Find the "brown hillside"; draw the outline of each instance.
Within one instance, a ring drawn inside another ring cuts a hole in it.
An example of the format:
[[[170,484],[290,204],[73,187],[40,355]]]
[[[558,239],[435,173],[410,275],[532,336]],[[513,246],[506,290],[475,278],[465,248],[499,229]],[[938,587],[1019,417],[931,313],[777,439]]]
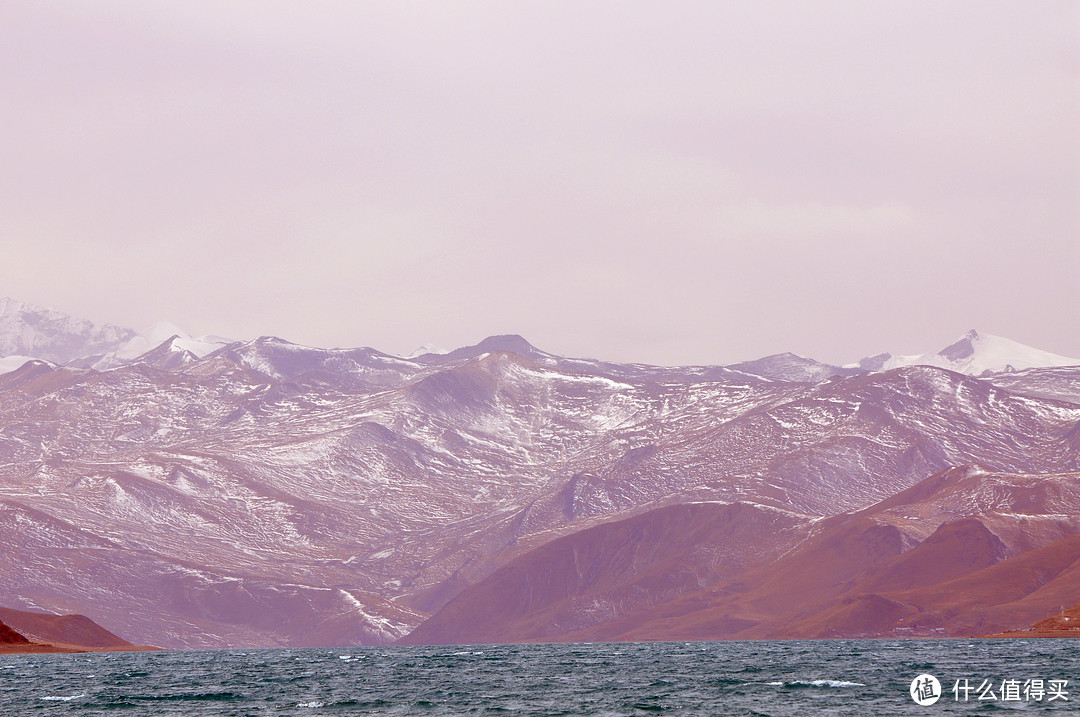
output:
[[[940,617],[953,635],[977,635],[1021,628],[1056,612],[1080,595],[1080,535],[1074,535],[1055,542],[1048,546],[1027,552],[955,580],[910,591],[892,593],[893,597]]]
[[[468,588],[405,639],[406,643],[635,640],[763,639],[848,637],[974,635],[1026,626],[1072,602],[1080,591],[1080,536],[1067,514],[1078,485],[1074,474],[1022,475],[994,473],[972,466],[947,470],[866,510],[817,521],[794,521],[781,528],[762,523],[766,509],[746,505],[707,509],[702,506],[675,506],[572,534],[518,556],[494,574]],[[701,562],[700,554],[729,555]],[[734,545],[742,559],[729,559]]]
[[[950,580],[922,586],[878,593],[866,590],[875,586],[875,575],[889,575],[888,585],[896,586],[905,571],[898,568],[903,563],[916,561],[915,549],[875,571],[869,571],[827,600],[817,604],[800,601],[803,585],[791,584],[791,599],[786,605],[773,602],[774,612],[765,617],[754,608],[755,594],[709,596],[694,610],[679,610],[691,605],[696,596],[687,596],[681,605],[660,605],[655,615],[640,615],[643,624],[621,635],[619,639],[687,639],[685,635],[710,633],[719,638],[743,639],[765,637],[804,638],[937,635],[974,636],[1025,626],[1057,610],[1059,606],[1080,593],[1080,536],[1073,536]],[[962,555],[965,541],[945,540],[930,548],[938,555]],[[737,618],[757,620],[752,626],[740,629]],[[910,573],[913,582],[922,582],[917,573]]]
[[[1080,603],[1064,610],[1059,613],[1035,623],[1032,628],[1036,631],[1073,631],[1078,633],[1077,636],[1080,636]]]
[[[0,607],[0,620],[31,639],[49,643],[95,648],[134,648],[132,644],[107,630],[83,615],[57,615],[34,611],[26,611]]]
[[[404,639],[402,644],[515,642],[560,639],[560,635],[607,622],[620,614],[647,607],[739,574],[749,567],[769,561],[792,547],[806,532],[806,520],[795,514],[748,504],[699,503],[665,507],[625,520],[602,524],[556,540],[527,553],[465,591]]]

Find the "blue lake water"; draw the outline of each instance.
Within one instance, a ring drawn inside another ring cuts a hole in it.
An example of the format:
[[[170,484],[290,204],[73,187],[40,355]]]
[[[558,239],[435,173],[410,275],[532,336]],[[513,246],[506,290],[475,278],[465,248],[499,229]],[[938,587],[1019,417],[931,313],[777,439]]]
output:
[[[1080,640],[1029,640],[719,642],[244,650],[66,655],[0,655],[0,715],[496,715],[844,715],[1030,713],[1080,714]],[[908,691],[913,678],[926,672],[941,681],[941,700],[930,706],[916,705]],[[1027,693],[1008,701],[1020,683],[1026,683]],[[965,680],[970,692],[952,692],[958,680]]]

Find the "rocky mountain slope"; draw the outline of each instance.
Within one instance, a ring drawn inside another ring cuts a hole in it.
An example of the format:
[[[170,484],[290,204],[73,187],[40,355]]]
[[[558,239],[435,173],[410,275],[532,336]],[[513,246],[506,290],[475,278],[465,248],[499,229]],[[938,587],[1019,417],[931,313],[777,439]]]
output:
[[[530,597],[504,607],[513,635],[632,634],[608,628],[631,615],[646,636],[656,610],[709,608],[702,593],[738,575],[753,576],[767,593],[765,570],[817,545],[827,561],[829,540],[873,556],[879,532],[891,561],[927,543],[943,524],[956,524],[934,540],[998,546],[963,519],[973,518],[1003,544],[1006,560],[1074,533],[1076,504],[1065,503],[1055,515],[1024,509],[1022,496],[1072,495],[1068,475],[1080,470],[1080,369],[1063,367],[973,376],[938,367],[904,366],[887,370],[845,369],[787,355],[729,366],[664,368],[553,356],[512,335],[446,353],[403,358],[370,349],[317,349],[271,337],[195,348],[171,335],[137,357],[102,360],[29,361],[0,376],[0,535],[10,560],[0,565],[0,604],[86,614],[137,642],[175,647],[365,644],[398,641],[434,614],[498,579],[493,595]],[[943,471],[971,463],[985,468],[950,476],[924,500],[909,496],[893,510],[888,501]],[[745,604],[733,625],[769,631]],[[1011,510],[986,508],[1000,495],[1009,495]],[[875,582],[868,595],[900,588]]]

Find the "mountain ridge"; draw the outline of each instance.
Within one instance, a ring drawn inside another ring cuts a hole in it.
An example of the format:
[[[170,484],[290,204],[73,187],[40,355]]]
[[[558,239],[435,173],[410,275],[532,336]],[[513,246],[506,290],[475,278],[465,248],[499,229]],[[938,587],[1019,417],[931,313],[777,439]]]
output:
[[[575,363],[580,371],[619,370],[627,375],[660,369],[697,375],[721,369],[771,380],[815,382],[832,378],[915,365],[929,365],[971,375],[1014,372],[1034,368],[1080,366],[1080,360],[1065,357],[972,329],[938,352],[900,357],[885,352],[840,367],[788,352],[722,365],[665,367],[600,361],[593,359],[559,357],[536,348],[519,334],[491,335],[477,343],[448,351],[418,351],[409,356],[399,356],[365,348],[327,349],[289,344],[311,351],[344,353],[366,351],[393,359],[425,365],[443,365],[497,351],[506,351],[553,366],[569,368]],[[172,323],[162,320],[143,332],[106,324],[99,326],[69,314],[0,297],[0,372],[17,368],[17,359],[37,359],[104,370],[144,359],[147,354],[164,354],[164,344],[174,344],[174,351],[203,358],[228,346],[253,343],[210,336],[194,339]],[[271,340],[290,343],[275,337],[260,337],[255,343]]]

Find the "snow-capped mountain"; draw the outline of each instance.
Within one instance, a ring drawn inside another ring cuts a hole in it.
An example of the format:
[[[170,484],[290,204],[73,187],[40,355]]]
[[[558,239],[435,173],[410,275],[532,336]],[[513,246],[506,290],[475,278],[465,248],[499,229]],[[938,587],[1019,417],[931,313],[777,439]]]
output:
[[[104,370],[129,363],[156,349],[191,355],[199,359],[233,341],[221,337],[211,336],[195,339],[171,323],[159,322],[143,332],[111,325],[98,325],[62,312],[0,297],[0,373],[16,369],[28,360],[37,359],[63,364]],[[161,348],[168,341],[170,348]]]
[[[6,298],[0,298],[0,357],[23,357],[40,359],[62,364],[90,355],[115,351],[138,335],[132,330],[111,325],[98,326],[88,321],[54,310],[40,307]]]
[[[935,494],[933,509],[911,498],[894,520],[904,522],[901,552],[928,540],[940,522],[963,518],[940,505],[968,506],[1006,545],[1033,550],[1078,525],[1057,500],[1052,518],[1016,520],[1046,483],[1049,496],[1072,495],[1080,454],[1080,368],[1046,368],[978,377],[920,364],[870,372],[845,370],[785,354],[735,366],[666,368],[558,357],[513,336],[494,337],[455,351],[404,358],[369,349],[319,349],[272,337],[195,348],[171,326],[144,335],[149,349],[129,359],[117,345],[90,363],[32,361],[0,376],[0,536],[7,560],[0,563],[0,606],[82,613],[138,643],[180,647],[386,643],[401,638],[460,594],[516,560],[542,570],[552,554],[527,555],[557,539],[594,536],[597,550],[624,535],[621,520],[665,541],[654,563],[678,571],[678,588],[690,595],[718,564],[731,576],[791,548],[830,516],[868,509],[954,466],[980,464],[994,479],[966,473]],[[619,549],[603,569],[604,620],[624,618],[621,609],[649,609],[675,597],[662,580],[625,583],[616,573],[639,553]],[[550,598],[578,617],[599,583],[580,580],[569,594]],[[1016,500],[990,517],[984,503],[1006,489]],[[92,367],[110,354],[117,362],[104,371]]]
[[[917,365],[935,366],[970,375],[976,376],[988,373],[1011,372],[1033,368],[1080,366],[1080,359],[1070,358],[1033,348],[1008,339],[971,330],[955,342],[937,352],[920,355],[900,356],[881,354],[863,359],[858,365],[861,369],[875,371]]]
[[[478,344],[449,351],[425,345],[408,356],[397,356],[370,349],[324,349],[299,346],[275,337],[261,337],[259,343],[275,342],[292,347],[289,351],[343,357],[364,351],[368,360],[377,355],[382,363],[399,362],[430,366],[448,364],[461,359],[499,351],[509,352],[543,365],[574,371],[630,378],[661,375],[667,380],[697,380],[737,375],[789,382],[817,382],[831,378],[916,365],[934,366],[969,375],[1018,372],[1025,369],[1079,366],[1080,361],[1023,345],[1012,340],[971,330],[957,341],[936,352],[919,355],[897,356],[885,353],[867,357],[857,363],[839,367],[787,352],[724,366],[663,367],[560,357],[540,350],[518,335],[491,336]],[[145,354],[155,352],[147,361],[158,363],[167,359],[171,362],[202,358],[236,342],[219,336],[192,337],[176,325],[164,320],[141,332],[111,325],[98,326],[86,320],[57,311],[0,297],[0,374],[17,368],[30,359],[39,359],[58,364],[105,370],[141,360]]]

